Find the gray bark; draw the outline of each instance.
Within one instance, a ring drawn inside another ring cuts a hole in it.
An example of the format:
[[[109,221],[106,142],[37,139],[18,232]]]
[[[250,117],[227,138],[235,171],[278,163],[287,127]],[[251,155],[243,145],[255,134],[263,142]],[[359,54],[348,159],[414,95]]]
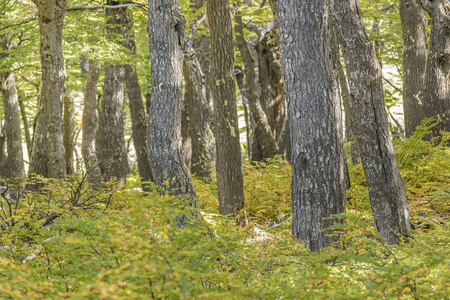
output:
[[[336,25],[334,25],[330,33],[330,39],[332,56],[333,68],[335,76],[336,77],[339,89],[341,103],[344,108],[345,116],[345,142],[350,143],[351,160],[353,165],[356,165],[360,163],[358,145],[356,141],[356,137],[354,127],[353,129],[353,124],[355,124],[354,116],[351,112],[350,97],[350,92],[346,76],[341,61],[340,55],[339,40],[338,33],[336,29]]]
[[[215,1],[207,1],[207,17],[210,28],[211,46],[210,58],[211,58],[210,74],[211,88],[214,106],[216,149],[217,160],[216,165],[216,169],[219,199],[219,212],[224,215],[237,215],[244,207],[243,176],[242,169],[237,112],[234,67],[234,51],[232,26],[228,0],[219,0]]]
[[[99,122],[97,138],[101,140],[102,147],[97,147],[97,157],[101,160],[100,167],[102,173],[103,181],[108,181],[115,177],[120,185],[125,184],[127,174],[129,170],[126,145],[124,137],[124,127],[123,104],[124,92],[125,66],[120,64],[110,65],[105,67],[105,76],[103,90],[103,95],[101,101],[101,110],[99,114]],[[106,9],[107,24],[116,26],[108,29],[109,32],[126,36],[127,22],[126,8]],[[112,4],[117,5],[119,2],[108,1],[108,4]]]
[[[341,126],[341,113],[330,57],[330,49],[327,32],[329,31],[328,2],[319,0],[312,1],[280,0],[278,4],[278,14],[281,61],[283,69],[283,76],[288,106],[292,147],[292,232],[294,236],[306,242],[311,251],[316,251],[338,240],[338,236],[322,231],[337,221],[324,219],[334,214],[345,213],[346,201],[344,178],[344,157]]]
[[[102,178],[98,160],[95,148],[95,132],[97,125],[97,87],[101,71],[100,65],[97,60],[89,60],[89,75],[86,83],[84,95],[84,106],[82,118],[82,154],[87,174],[88,181],[94,185],[99,187],[101,184]]]
[[[424,96],[424,105],[425,117],[436,117],[440,123],[433,128],[432,135],[435,137],[440,135],[440,131],[450,131],[450,4],[448,0],[419,0],[423,8],[427,11],[430,16],[431,22],[431,34],[429,43],[429,47],[426,65]]]
[[[147,154],[147,117],[142,98],[141,90],[138,77],[137,70],[135,65],[125,65],[125,80],[129,103],[131,117],[132,127],[133,141],[137,159],[139,173],[142,181],[143,182],[142,187],[147,190],[149,189],[147,182],[153,181],[153,178]],[[133,23],[131,13],[128,13],[127,24],[128,31],[126,36],[125,45],[132,53],[134,57],[137,57]]]
[[[4,126],[1,133],[5,135],[0,140],[0,165],[3,161],[1,168],[0,175],[6,177],[21,177],[25,176],[22,145],[22,141],[20,125],[19,105],[17,89],[15,83],[15,78],[13,73],[5,72],[0,74],[0,89],[2,93],[4,114],[5,118]],[[0,38],[0,50],[3,50],[0,54],[0,59],[6,58],[11,46],[8,36],[1,35]],[[7,145],[7,154],[4,153],[4,145]],[[6,144],[4,141],[6,138]]]
[[[187,199],[186,205],[197,206],[196,195],[191,176],[183,158],[181,146],[181,119],[182,97],[182,77],[185,35],[185,19],[181,11],[179,0],[155,0],[149,2],[149,27],[152,79],[152,88],[148,127],[148,154],[156,186],[160,187],[162,193],[167,194],[184,195]],[[179,225],[184,225],[186,221],[184,216],[178,218]]]
[[[258,57],[259,91],[261,104],[266,112],[267,118],[273,135],[276,141],[279,138],[285,115],[283,108],[285,100],[284,95],[284,90],[281,67],[279,60],[279,53],[278,46],[275,41],[273,41],[270,34],[267,34],[256,46]]]
[[[424,112],[423,101],[424,99],[423,90],[427,51],[426,46],[426,38],[427,40],[425,14],[423,10],[419,5],[416,0],[400,0],[400,13],[403,36],[403,107],[404,113],[405,135],[410,137],[418,125],[420,125],[424,118]]]
[[[212,173],[214,157],[214,137],[209,125],[212,117],[206,92],[206,79],[194,54],[191,56],[185,55],[184,79],[185,77],[185,100],[187,104],[187,110],[189,122],[188,130],[191,141],[191,172],[202,178],[208,179],[212,179]]]
[[[62,112],[63,100],[65,89],[65,68],[62,47],[62,32],[64,21],[65,9],[67,5],[67,0],[34,0],[38,7],[38,13],[40,32],[40,50],[42,77],[39,99],[38,100],[38,112],[36,118],[36,122],[30,159],[29,174],[35,173],[45,177],[56,178],[62,178],[65,174],[65,161],[62,132]]]
[[[22,145],[22,140],[20,126],[20,120],[18,99],[14,76],[13,73],[3,73],[1,76],[1,88],[3,100],[3,106],[5,118],[5,131],[7,150],[7,156],[5,168],[7,170],[1,170],[4,177],[21,177],[25,176]]]
[[[375,228],[379,231],[389,244],[395,244],[399,242],[399,235],[407,235],[411,229],[411,224],[409,216],[409,209],[404,184],[398,168],[388,128],[388,120],[384,102],[383,86],[381,68],[376,58],[373,47],[366,33],[358,0],[331,0],[331,11],[339,27],[339,32],[350,88],[350,112],[354,117],[355,122],[354,127],[357,137],[361,159],[368,186],[371,205],[374,217]]]
[[[259,161],[274,157],[277,153],[277,148],[276,141],[264,110],[261,104],[259,94],[256,74],[255,69],[255,63],[250,51],[248,44],[244,36],[242,18],[238,13],[235,17],[236,42],[240,52],[244,65],[244,70],[247,87],[247,93],[249,102],[250,110],[255,121],[255,130],[254,132],[257,143],[252,143],[252,153],[251,160],[255,161]]]

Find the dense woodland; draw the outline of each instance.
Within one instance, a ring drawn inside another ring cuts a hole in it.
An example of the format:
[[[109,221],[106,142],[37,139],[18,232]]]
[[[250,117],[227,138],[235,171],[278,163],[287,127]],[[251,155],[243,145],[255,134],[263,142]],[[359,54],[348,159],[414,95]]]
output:
[[[450,149],[450,2],[446,0],[139,0],[131,1],[61,0],[0,0],[0,72],[1,86],[0,121],[0,295],[2,299],[296,299],[358,299],[375,298],[448,299],[450,292]]]

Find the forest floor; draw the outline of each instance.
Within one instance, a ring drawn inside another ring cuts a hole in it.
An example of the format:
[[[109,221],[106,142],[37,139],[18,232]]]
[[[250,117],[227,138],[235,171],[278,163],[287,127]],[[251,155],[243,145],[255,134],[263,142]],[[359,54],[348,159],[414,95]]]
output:
[[[9,299],[278,299],[365,299],[376,298],[447,299],[450,292],[450,150],[447,146],[450,134],[445,134],[442,143],[435,144],[421,140],[425,132],[421,131],[406,141],[396,140],[397,157],[407,190],[412,220],[417,229],[398,245],[387,245],[374,229],[366,184],[361,166],[350,165],[351,188],[347,192],[347,214],[337,217],[346,219],[346,223],[335,227],[341,235],[339,242],[316,253],[311,253],[303,243],[294,239],[290,230],[291,220],[290,197],[291,171],[288,163],[275,159],[269,163],[244,164],[246,208],[249,226],[238,227],[234,219],[218,215],[217,187],[215,181],[205,182],[195,177],[195,181],[202,218],[195,217],[195,212],[184,208],[183,200],[171,197],[160,197],[156,192],[144,193],[139,191],[140,184],[137,174],[129,177],[126,188],[117,190],[112,182],[103,190],[93,190],[78,177],[63,181],[48,181],[40,194],[29,194],[13,207],[7,198],[1,198],[0,220],[2,225],[0,245],[0,298]],[[179,228],[169,224],[176,224],[180,214],[191,220],[190,226]],[[43,220],[56,217],[49,226],[42,227]]]

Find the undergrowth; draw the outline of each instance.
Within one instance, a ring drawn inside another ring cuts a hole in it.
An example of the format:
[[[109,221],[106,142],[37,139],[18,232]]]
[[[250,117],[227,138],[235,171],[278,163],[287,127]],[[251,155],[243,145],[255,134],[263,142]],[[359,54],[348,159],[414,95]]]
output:
[[[348,214],[335,217],[347,219],[346,225],[339,224],[334,227],[346,231],[338,243],[317,253],[310,253],[300,241],[294,240],[290,233],[290,165],[275,159],[267,163],[244,164],[246,209],[250,224],[246,227],[237,227],[233,219],[218,215],[217,189],[214,180],[208,183],[195,178],[201,214],[179,205],[181,200],[171,197],[162,197],[153,192],[143,193],[135,188],[140,185],[136,177],[130,178],[128,186],[118,191],[114,183],[107,184],[104,190],[94,190],[80,178],[63,181],[47,181],[40,179],[42,187],[39,192],[30,192],[25,188],[30,182],[9,182],[9,193],[2,192],[0,218],[0,295],[2,299],[295,299],[366,299],[373,298],[448,299],[450,284],[449,190],[450,154],[447,146],[450,135],[445,133],[441,141],[423,141],[428,129],[424,128],[409,140],[396,142],[396,152],[408,195],[413,223],[418,226],[411,238],[396,246],[387,245],[373,228],[366,184],[361,166],[349,166],[352,188],[348,192]],[[181,213],[192,222],[183,228],[170,226]]]

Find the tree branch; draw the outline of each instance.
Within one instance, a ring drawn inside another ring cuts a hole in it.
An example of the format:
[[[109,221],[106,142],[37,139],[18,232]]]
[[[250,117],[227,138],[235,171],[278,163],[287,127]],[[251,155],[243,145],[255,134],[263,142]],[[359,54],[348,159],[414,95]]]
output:
[[[132,6],[136,6],[138,7],[147,9],[145,5],[140,4],[136,3],[127,3],[129,4],[111,5],[106,5],[86,6],[76,6],[68,7],[67,6],[66,11],[86,10],[96,10],[108,8],[109,9],[116,9],[128,7]]]

